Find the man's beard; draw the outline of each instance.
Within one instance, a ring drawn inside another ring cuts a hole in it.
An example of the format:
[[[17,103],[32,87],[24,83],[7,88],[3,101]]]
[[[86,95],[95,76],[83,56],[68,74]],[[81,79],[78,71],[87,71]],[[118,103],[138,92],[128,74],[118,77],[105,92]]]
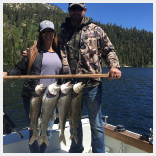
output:
[[[73,17],[76,15],[72,15],[71,17],[70,15],[71,21],[78,23],[81,23],[83,18],[82,16],[77,15],[77,18]]]

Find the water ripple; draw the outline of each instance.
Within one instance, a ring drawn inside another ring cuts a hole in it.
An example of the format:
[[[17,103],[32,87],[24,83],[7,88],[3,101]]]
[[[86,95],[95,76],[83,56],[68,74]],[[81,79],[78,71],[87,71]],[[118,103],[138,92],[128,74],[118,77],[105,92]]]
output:
[[[102,115],[108,115],[108,123],[113,124],[111,125],[123,124],[127,130],[133,131],[140,134],[145,134],[149,135],[149,128],[153,128],[153,68],[121,68],[122,76],[119,80],[114,80],[110,81],[106,78],[103,79],[103,85],[102,108]],[[17,127],[27,126],[27,123],[25,113],[22,102],[21,93],[22,91],[23,81],[15,81],[15,87],[10,87],[12,82],[13,81],[8,81],[3,83],[3,111],[9,115],[12,120],[13,120]],[[87,112],[85,106],[84,107],[82,114],[87,116]],[[103,68],[103,73],[107,73],[109,68]]]

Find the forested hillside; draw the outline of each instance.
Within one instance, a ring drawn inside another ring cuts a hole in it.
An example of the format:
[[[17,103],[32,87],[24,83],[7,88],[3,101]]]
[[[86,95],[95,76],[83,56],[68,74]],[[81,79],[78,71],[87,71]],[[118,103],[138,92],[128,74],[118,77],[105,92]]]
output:
[[[31,46],[37,38],[38,32],[38,26],[41,21],[46,20],[50,20],[54,23],[57,34],[61,30],[59,25],[65,21],[65,17],[68,17],[69,15],[58,7],[52,4],[38,3],[3,3],[3,64],[15,64],[21,59],[22,51]],[[127,28],[125,29],[120,26],[114,25],[108,23],[106,24],[100,23],[100,21],[94,21],[105,31],[113,44],[117,52],[119,59],[121,65],[125,64],[126,65],[134,67],[148,67],[153,66],[153,32],[148,32],[144,30],[137,30],[135,27],[130,29]]]

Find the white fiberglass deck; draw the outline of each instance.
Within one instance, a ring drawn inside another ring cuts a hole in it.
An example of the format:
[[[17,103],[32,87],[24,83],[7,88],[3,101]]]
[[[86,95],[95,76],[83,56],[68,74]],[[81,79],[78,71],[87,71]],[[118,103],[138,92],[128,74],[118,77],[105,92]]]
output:
[[[3,153],[30,153],[28,143],[29,130],[27,129],[25,130],[20,131],[24,138],[22,140],[16,133],[12,133],[8,135],[4,135],[3,138]],[[64,142],[59,143],[59,139],[60,131],[58,128],[58,124],[54,124],[53,129],[53,134],[49,141],[49,145],[46,149],[45,153],[67,153],[69,150],[71,143],[70,137],[70,133],[69,128],[70,130],[69,122],[66,123],[65,134],[66,142],[66,146],[62,143]],[[118,152],[127,153],[144,153],[146,152],[130,145],[124,143],[107,135],[106,134],[109,130],[109,125],[108,123],[108,128],[105,127],[105,148],[106,152],[115,153],[120,153]],[[83,153],[91,153],[91,134],[89,120],[88,118],[84,118],[86,119],[82,119],[83,131],[83,143],[84,149]],[[139,134],[134,134],[139,137]],[[111,132],[112,134],[116,132]],[[133,132],[129,132],[132,134],[133,134]],[[111,124],[110,127],[113,127]],[[117,132],[116,135],[118,135]]]

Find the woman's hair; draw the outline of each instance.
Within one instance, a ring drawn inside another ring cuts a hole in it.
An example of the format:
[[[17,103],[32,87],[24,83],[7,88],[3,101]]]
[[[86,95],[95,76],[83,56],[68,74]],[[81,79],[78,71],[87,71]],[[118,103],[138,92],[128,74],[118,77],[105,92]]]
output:
[[[29,75],[30,73],[30,69],[35,59],[38,52],[38,51],[43,50],[41,48],[43,43],[42,36],[41,37],[41,33],[40,31],[37,41],[34,42],[34,44],[30,49],[30,54],[29,59],[28,70],[27,74]],[[58,40],[56,32],[55,31],[54,39],[52,45],[53,50],[56,51],[58,43]]]

